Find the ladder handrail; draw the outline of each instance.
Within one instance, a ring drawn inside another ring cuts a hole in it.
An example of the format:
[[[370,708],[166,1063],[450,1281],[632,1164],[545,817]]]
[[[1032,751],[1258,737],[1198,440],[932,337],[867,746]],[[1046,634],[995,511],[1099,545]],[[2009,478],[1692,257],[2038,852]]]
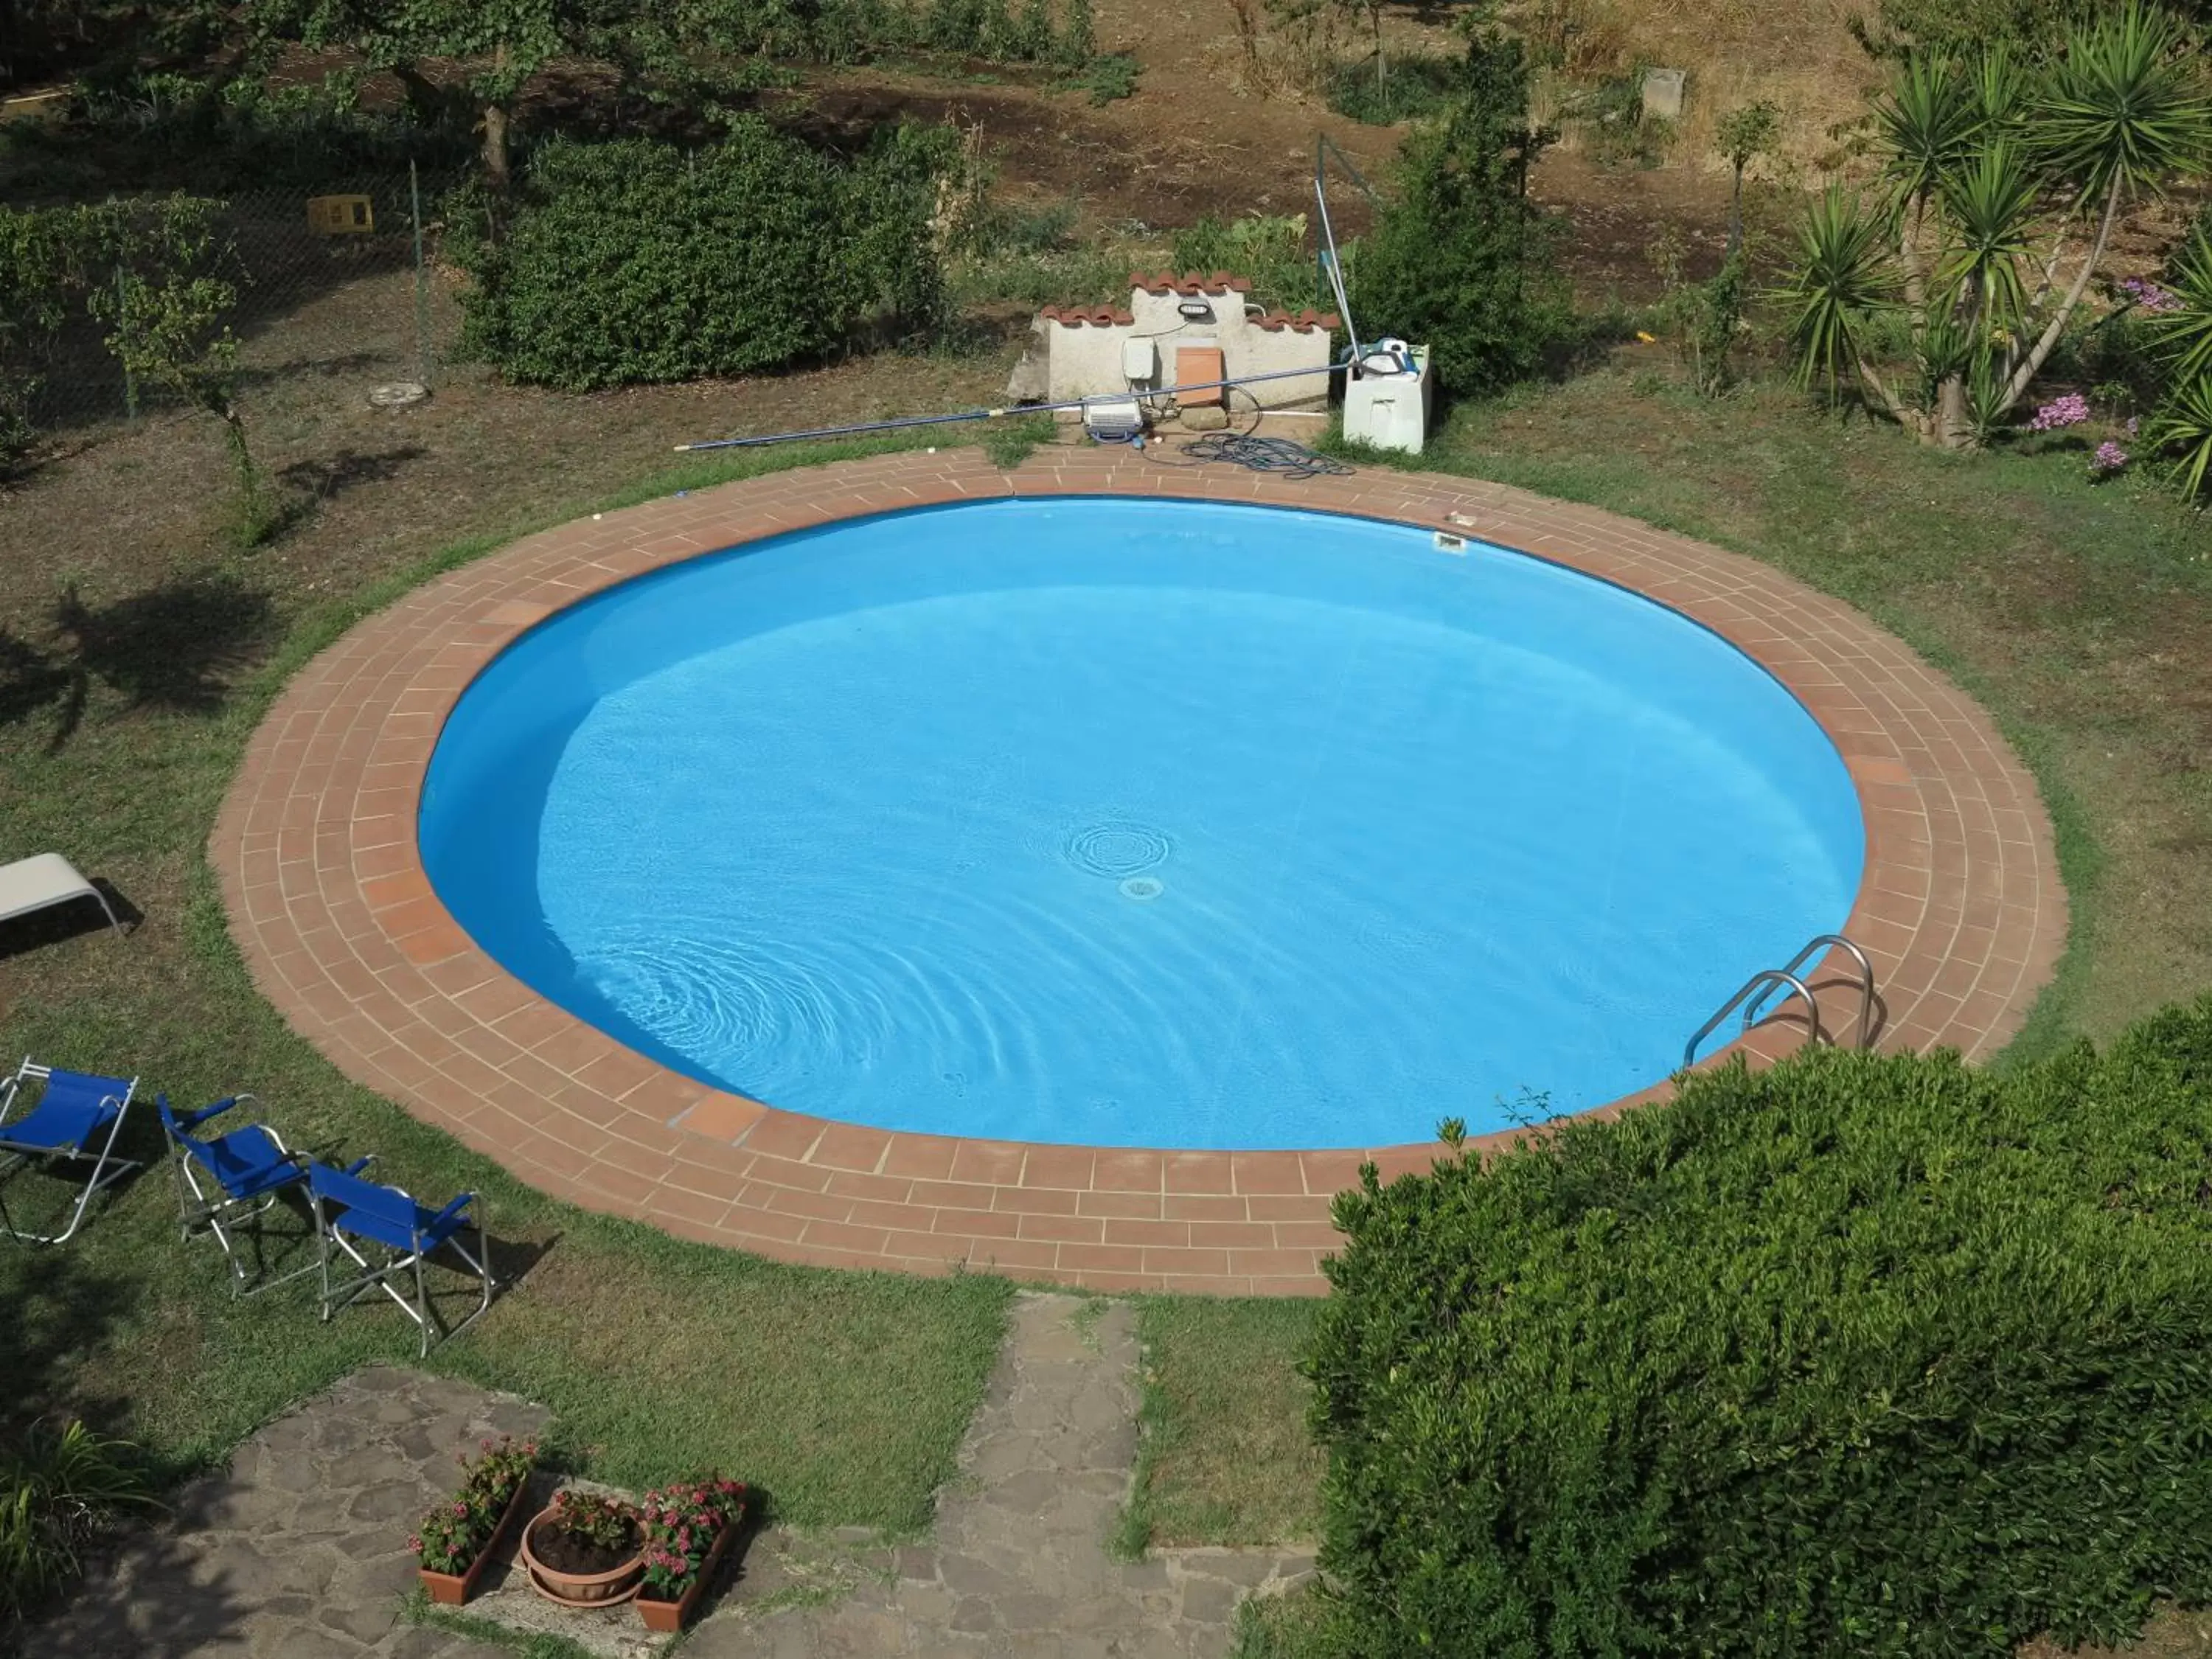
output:
[[[1755,991],[1786,985],[1790,995],[1804,1000],[1808,1009],[1808,1042],[1817,1042],[1821,1036],[1818,1003],[1804,982],[1785,969],[1768,969],[1756,973],[1700,1027],[1686,1046],[1682,1065],[1685,1070],[1694,1064],[1698,1045]],[[1741,1030],[1748,1031],[1756,1002],[1745,1010]]]
[[[1856,1047],[1863,1051],[1871,1047],[1875,974],[1864,950],[1844,933],[1825,933],[1813,938],[1779,971],[1795,975],[1817,951],[1832,948],[1843,950],[1853,958],[1858,968],[1861,1000]],[[1753,1011],[1763,998],[1755,1000],[1752,1006]]]

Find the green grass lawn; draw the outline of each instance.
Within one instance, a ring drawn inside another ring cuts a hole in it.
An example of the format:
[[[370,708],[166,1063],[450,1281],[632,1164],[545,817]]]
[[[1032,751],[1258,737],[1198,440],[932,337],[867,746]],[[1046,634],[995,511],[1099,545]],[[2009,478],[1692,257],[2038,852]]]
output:
[[[434,1364],[552,1404],[569,1448],[611,1478],[635,1481],[710,1462],[759,1484],[793,1520],[917,1526],[981,1389],[1004,1317],[1003,1285],[806,1273],[680,1243],[544,1201],[338,1076],[254,994],[229,945],[201,849],[246,737],[281,679],[365,608],[440,567],[597,503],[526,509],[619,477],[585,445],[480,472],[506,507],[422,514],[387,547],[352,535],[369,514],[341,497],[305,540],[248,556],[118,548],[114,566],[42,562],[38,490],[0,505],[26,532],[1,568],[0,688],[0,856],[62,847],[89,870],[114,873],[151,919],[127,944],[94,934],[0,957],[0,1044],[71,1064],[130,1067],[187,1099],[252,1087],[272,1118],[320,1152],[380,1152],[384,1173],[428,1194],[483,1187],[501,1238],[537,1257],[514,1293]],[[1460,411],[1424,464],[1602,505],[1764,559],[1857,605],[1955,675],[1997,715],[2045,787],[2076,911],[2073,947],[2018,1051],[2098,1035],[2212,977],[2212,540],[2201,520],[2129,482],[2092,487],[2084,456],[2063,450],[1959,459],[1922,452],[1888,429],[1819,416],[1788,392],[1756,386],[1709,404],[1626,368]],[[219,1455],[256,1423],[366,1358],[412,1354],[397,1314],[362,1308],[322,1328],[303,1295],[233,1304],[208,1245],[179,1249],[162,1179],[145,1179],[64,1252],[0,1254],[0,1310],[14,1314],[0,1381],[19,1413],[64,1404],[181,1463]],[[1253,1541],[1311,1534],[1316,1473],[1293,1361],[1309,1310],[1290,1304],[1147,1302],[1146,1467],[1126,1541]],[[653,479],[630,499],[822,455],[788,450]],[[25,621],[75,582],[90,614],[67,636]],[[422,521],[474,538],[442,551]]]
[[[984,1276],[935,1280],[790,1268],[549,1202],[338,1074],[257,995],[231,944],[202,848],[244,743],[283,678],[358,615],[431,573],[505,541],[522,526],[464,544],[333,598],[278,553],[184,568],[104,612],[56,672],[82,683],[40,684],[0,650],[0,858],[61,847],[86,869],[116,872],[151,918],[128,942],[100,933],[22,949],[0,960],[0,1048],[80,1068],[135,1073],[186,1105],[246,1088],[291,1142],[326,1156],[380,1154],[374,1173],[436,1201],[465,1187],[487,1194],[495,1245],[516,1288],[430,1364],[553,1407],[557,1448],[604,1479],[639,1486],[714,1467],[755,1484],[781,1519],[919,1529],[979,1396],[1003,1331],[1009,1286]],[[179,1243],[168,1172],[155,1166],[58,1251],[0,1248],[0,1394],[12,1419],[60,1409],[142,1441],[174,1473],[218,1457],[254,1426],[366,1361],[413,1359],[411,1328],[379,1297],[319,1323],[310,1279],[234,1302],[212,1242]],[[690,465],[618,496],[628,501],[825,457],[799,448]],[[60,1200],[60,1183],[26,1173],[7,1189],[18,1214]],[[141,1153],[159,1154],[151,1112],[139,1122]]]
[[[2144,1012],[2212,985],[2212,524],[2134,481],[2092,485],[2085,454],[2066,446],[1967,458],[1922,451],[1891,428],[1819,415],[1787,389],[1752,385],[1717,403],[1690,398],[1659,375],[1620,368],[1458,410],[1419,464],[1608,508],[1754,556],[1854,604],[1949,672],[1990,710],[2036,774],[2059,832],[2061,863],[2074,908],[2072,938],[2057,981],[2001,1061],[2047,1051],[2078,1035],[2105,1038]],[[1291,1367],[1305,1322],[1265,1303],[1148,1304],[1147,1462],[1129,1528],[1163,1544],[1297,1538],[1315,1524],[1316,1463],[1302,1435],[1307,1395]]]

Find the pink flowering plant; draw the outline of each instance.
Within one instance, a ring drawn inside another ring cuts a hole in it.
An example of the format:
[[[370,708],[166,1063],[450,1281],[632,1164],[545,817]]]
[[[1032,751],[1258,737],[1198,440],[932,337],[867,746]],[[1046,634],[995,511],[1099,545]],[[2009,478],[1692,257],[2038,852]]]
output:
[[[679,1601],[690,1587],[722,1530],[738,1524],[747,1504],[747,1488],[741,1483],[711,1476],[648,1492],[641,1509],[644,1531],[645,1595],[656,1601]]]
[[[2090,418],[2090,410],[2086,397],[2078,393],[2068,393],[2039,408],[2029,426],[2030,431],[2039,433],[2060,429],[2082,423]]]
[[[424,1570],[454,1576],[465,1574],[490,1540],[515,1492],[536,1465],[538,1443],[507,1436],[483,1441],[475,1459],[462,1453],[457,1460],[463,1472],[463,1484],[453,1498],[428,1511],[410,1542]]]
[[[2130,277],[2120,280],[2115,286],[2117,295],[2147,313],[2170,313],[2184,308],[2180,298],[2154,282],[2139,277]]]
[[[2116,474],[2129,464],[2130,456],[2117,441],[2107,440],[2100,445],[2092,458],[2091,469],[2093,477],[2106,477]]]

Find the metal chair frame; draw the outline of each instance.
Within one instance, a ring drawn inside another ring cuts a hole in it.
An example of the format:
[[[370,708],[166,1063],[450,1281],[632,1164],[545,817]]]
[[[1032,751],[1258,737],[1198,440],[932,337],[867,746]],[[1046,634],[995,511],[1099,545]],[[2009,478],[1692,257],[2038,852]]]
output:
[[[486,1208],[478,1194],[466,1191],[454,1199],[426,1225],[414,1226],[412,1247],[398,1250],[380,1239],[355,1235],[382,1253],[383,1261],[372,1263],[344,1231],[343,1208],[333,1217],[310,1174],[310,1199],[322,1243],[321,1316],[325,1322],[374,1287],[382,1291],[419,1328],[418,1356],[428,1357],[434,1330],[441,1344],[457,1335],[489,1308],[497,1285],[490,1269]],[[482,1295],[477,1306],[457,1323],[447,1327],[430,1299],[425,1278],[426,1258],[438,1248],[451,1247],[482,1283]],[[472,1206],[477,1245],[473,1254],[463,1242],[459,1227],[425,1249],[424,1240],[466,1206]],[[330,1273],[335,1249],[362,1270],[356,1277],[334,1285]],[[390,1281],[398,1274],[410,1274],[415,1294],[411,1302]],[[374,1158],[363,1158],[339,1173],[356,1177]],[[416,1204],[405,1189],[389,1185],[383,1189]]]
[[[184,1133],[221,1113],[258,1100],[252,1093],[240,1093],[195,1112],[173,1118],[175,1128],[167,1134],[179,1206],[181,1238],[186,1241],[204,1224],[222,1248],[231,1275],[234,1297],[247,1297],[318,1271],[321,1255],[289,1272],[252,1283],[240,1257],[240,1252],[232,1234],[251,1223],[258,1239],[261,1218],[279,1203],[283,1192],[305,1183],[307,1178],[307,1158],[288,1148],[272,1126],[258,1124],[280,1153],[293,1163],[295,1175],[245,1200],[232,1197],[212,1170],[206,1172],[216,1190],[211,1197],[201,1183],[199,1164],[193,1154],[195,1145]],[[166,1097],[157,1097],[157,1105],[166,1108]]]

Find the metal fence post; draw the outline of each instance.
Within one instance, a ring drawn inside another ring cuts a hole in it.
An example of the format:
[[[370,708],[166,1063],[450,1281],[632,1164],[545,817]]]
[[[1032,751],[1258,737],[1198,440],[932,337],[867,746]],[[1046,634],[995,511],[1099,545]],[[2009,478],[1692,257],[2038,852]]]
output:
[[[415,310],[419,380],[427,388],[431,381],[427,307],[427,281],[423,254],[422,228],[416,162],[410,158],[409,164],[411,224],[413,240]]]
[[[116,270],[117,332],[118,338],[127,339],[127,324],[125,318],[128,287],[128,271],[125,266],[118,264]],[[138,417],[138,399],[136,377],[126,357],[124,362],[125,411],[127,422],[135,424]]]

